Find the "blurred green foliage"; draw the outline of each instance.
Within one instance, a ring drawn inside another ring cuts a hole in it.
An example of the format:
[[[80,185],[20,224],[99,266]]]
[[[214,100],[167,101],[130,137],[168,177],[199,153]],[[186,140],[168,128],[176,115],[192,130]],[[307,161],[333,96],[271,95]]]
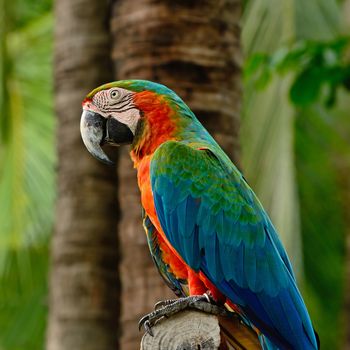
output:
[[[288,225],[278,227],[297,270],[302,269],[298,274],[305,300],[324,349],[340,349],[343,341],[343,312],[344,298],[346,213],[344,209],[344,169],[349,169],[350,139],[350,126],[345,108],[338,112],[339,98],[347,93],[349,78],[349,37],[343,36],[340,30],[341,25],[342,3],[330,0],[308,1],[294,0],[287,3],[273,0],[259,1],[250,0],[246,8],[243,29],[243,42],[247,59],[244,67],[245,95],[245,106],[242,137],[243,154],[247,175],[273,218],[278,224],[278,215],[294,217],[294,231],[288,231]],[[303,264],[299,264],[299,259],[290,240],[298,240],[298,225],[300,229]],[[288,207],[282,203],[284,199],[295,204]],[[289,164],[289,171],[283,171],[285,163]],[[299,225],[295,223],[299,219]]]
[[[47,279],[48,255],[47,244],[42,244],[39,246],[24,250],[15,250],[7,255],[7,266],[6,271],[2,273],[0,280],[1,287],[0,288],[0,349],[23,350],[25,349],[36,350],[43,348],[45,332],[47,312]]]
[[[307,108],[303,108],[297,112],[296,123],[296,138],[295,142],[296,156],[297,178],[299,190],[301,218],[303,237],[303,246],[305,286],[305,295],[309,304],[309,311],[314,315],[313,320],[322,339],[324,348],[329,349],[342,348],[342,316],[344,302],[345,250],[345,234],[346,230],[342,199],[342,184],[339,180],[336,158],[344,151],[350,152],[350,146],[341,136],[337,128],[343,123],[337,121],[334,115],[330,114],[322,106],[315,105]],[[329,330],[332,324],[332,331]]]
[[[47,313],[46,300],[47,293],[48,237],[52,230],[53,212],[53,203],[55,191],[54,170],[55,159],[54,146],[54,121],[52,109],[52,31],[53,23],[51,11],[51,1],[43,0],[0,0],[0,349],[12,350],[39,349],[43,347],[45,322]]]
[[[325,106],[330,107],[335,105],[337,91],[340,87],[350,90],[350,37],[346,37],[340,36],[331,41],[321,42],[317,41],[299,41],[290,48],[286,47],[281,48],[271,55],[264,53],[257,53],[250,57],[246,64],[244,73],[247,79],[254,79],[257,88],[264,88],[270,82],[271,78],[274,74],[286,74],[290,72],[294,72],[295,76],[290,89],[290,99],[296,106],[306,107],[320,100],[325,94]],[[322,87],[324,91],[322,95]]]

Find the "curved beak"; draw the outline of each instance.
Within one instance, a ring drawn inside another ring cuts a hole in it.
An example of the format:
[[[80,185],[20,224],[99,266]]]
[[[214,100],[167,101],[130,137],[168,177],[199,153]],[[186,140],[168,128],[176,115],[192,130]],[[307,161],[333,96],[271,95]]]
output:
[[[84,143],[88,151],[96,158],[106,164],[110,165],[114,165],[114,162],[110,160],[101,147],[104,142],[105,137],[106,133],[106,119],[94,112],[87,110],[83,110],[81,118],[80,127],[81,135]]]

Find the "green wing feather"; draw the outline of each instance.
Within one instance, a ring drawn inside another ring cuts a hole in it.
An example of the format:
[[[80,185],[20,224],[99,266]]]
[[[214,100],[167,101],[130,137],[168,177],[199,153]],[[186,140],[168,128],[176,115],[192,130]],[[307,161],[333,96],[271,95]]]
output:
[[[313,329],[305,305],[297,288],[290,263],[274,228],[262,206],[240,173],[224,153],[216,144],[206,143],[191,143],[170,141],[161,145],[154,155],[151,164],[151,183],[157,214],[163,230],[169,241],[183,259],[192,269],[203,272],[219,290],[225,294],[231,301],[239,305],[257,327],[264,331],[278,344],[285,347],[291,344],[297,349],[313,349],[317,347]]]

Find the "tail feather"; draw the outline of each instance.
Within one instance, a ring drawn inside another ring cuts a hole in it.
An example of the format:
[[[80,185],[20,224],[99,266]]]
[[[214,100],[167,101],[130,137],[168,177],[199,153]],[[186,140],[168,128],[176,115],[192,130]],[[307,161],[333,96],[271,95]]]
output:
[[[267,337],[260,333],[259,338],[262,349],[263,350],[280,350],[280,348],[274,345]]]
[[[218,316],[221,330],[221,333],[226,343],[225,345],[219,348],[231,350],[232,349],[239,350],[261,350],[261,347],[258,336],[254,329],[244,324],[238,316],[230,318]]]

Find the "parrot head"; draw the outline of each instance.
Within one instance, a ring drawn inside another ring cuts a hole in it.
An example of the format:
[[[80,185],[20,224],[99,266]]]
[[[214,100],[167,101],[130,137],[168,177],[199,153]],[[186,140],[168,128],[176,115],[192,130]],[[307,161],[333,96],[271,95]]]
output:
[[[99,160],[107,164],[114,164],[100,147],[106,144],[117,146],[127,144],[137,145],[133,148],[144,148],[158,145],[165,138],[174,138],[175,130],[181,123],[175,122],[176,116],[180,115],[179,111],[184,110],[189,117],[194,117],[189,109],[181,99],[171,90],[163,85],[143,80],[124,80],[102,85],[88,94],[82,103],[83,111],[81,118],[80,129],[83,142],[90,153]]]

